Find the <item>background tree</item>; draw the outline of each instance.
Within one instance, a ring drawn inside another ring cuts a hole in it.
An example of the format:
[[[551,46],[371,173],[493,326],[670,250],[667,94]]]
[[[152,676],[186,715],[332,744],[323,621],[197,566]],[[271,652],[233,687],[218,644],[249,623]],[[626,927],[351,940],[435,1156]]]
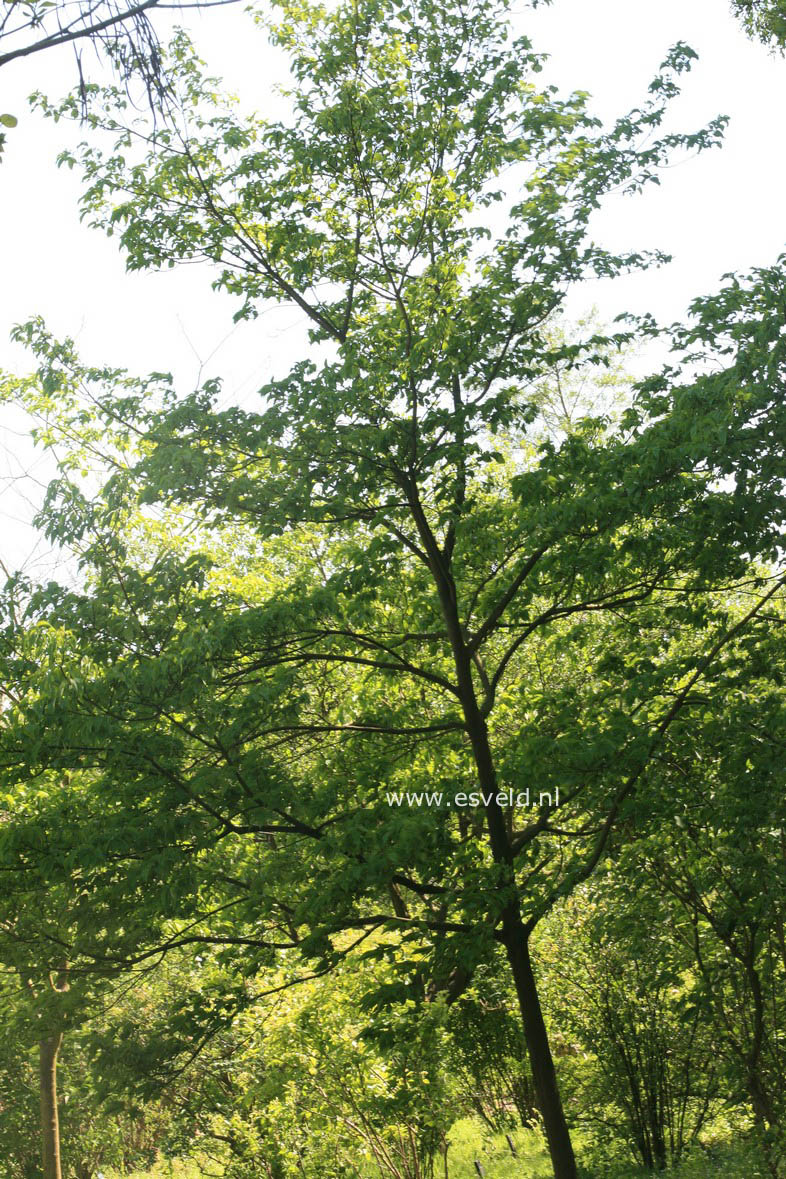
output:
[[[674,936],[657,901],[639,891],[631,891],[629,879],[622,873],[617,881],[601,878],[567,902],[539,934],[538,960],[545,979],[551,1016],[567,1038],[568,1084],[575,1105],[596,1139],[598,1155],[608,1152],[609,1135],[626,1140],[638,1163],[648,1170],[662,1171],[677,1166],[721,1107],[722,1085],[715,1048],[716,1031],[706,1009],[696,1002],[697,990],[690,956]]]
[[[493,1132],[508,1131],[518,1125],[527,1128],[537,1124],[537,1109],[530,1075],[526,1066],[526,1046],[516,1014],[516,1000],[500,976],[500,962],[476,970],[473,981],[452,1009],[448,1026],[451,1032],[450,1067],[456,1078],[458,1093],[467,1110],[477,1113]]]
[[[758,624],[762,632],[754,662],[749,662],[750,640],[744,652],[730,652],[722,670],[724,690],[721,698],[663,762],[660,779],[672,798],[669,818],[661,811],[661,821],[631,859],[646,896],[657,890],[671,929],[691,955],[696,978],[695,1005],[709,1012],[714,1028],[716,1051],[728,1070],[727,1091],[745,1095],[773,1174],[780,1174],[785,1160],[781,1105],[786,1067],[783,1049],[784,894],[783,797],[784,706],[783,695],[783,603],[780,599]]]

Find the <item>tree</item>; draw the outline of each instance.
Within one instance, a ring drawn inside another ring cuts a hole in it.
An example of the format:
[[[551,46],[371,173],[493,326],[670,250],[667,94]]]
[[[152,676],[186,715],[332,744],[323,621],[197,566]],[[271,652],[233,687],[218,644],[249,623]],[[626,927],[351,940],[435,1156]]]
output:
[[[66,907],[63,891],[56,886],[45,896],[31,894],[28,873],[20,877],[10,877],[0,921],[0,960],[6,975],[14,980],[25,999],[16,1003],[12,1009],[30,1038],[38,1043],[39,1134],[41,1149],[43,1179],[62,1179],[57,1076],[58,1059],[71,1012],[70,964],[63,952],[62,934]]]
[[[715,1051],[727,1072],[727,1088],[747,1100],[772,1175],[782,1175],[786,1151],[782,1130],[786,1055],[783,1049],[783,984],[786,961],[783,912],[784,864],[783,756],[786,727],[784,707],[783,601],[779,602],[759,621],[757,640],[746,639],[742,650],[732,648],[719,671],[724,686],[716,701],[675,744],[659,770],[663,796],[672,798],[668,811],[658,806],[660,820],[645,841],[627,853],[628,866],[643,896],[658,895],[663,919],[691,956],[696,978],[695,1008],[709,1014],[713,1024]]]
[[[110,1109],[99,1091],[102,1078],[88,1052],[93,1037],[107,1036],[107,1006],[116,1023],[133,1002],[138,1016],[141,987],[132,988],[126,979],[109,997],[110,1001],[91,1005],[89,1027],[70,1013],[64,1022],[61,1009],[59,1027],[68,1029],[58,1049],[57,1066],[61,1095],[57,1107],[58,1139],[62,1138],[63,1173],[76,1179],[92,1179],[103,1169],[151,1165],[166,1135],[171,1113],[148,1101]],[[0,994],[4,1023],[4,1036],[0,1054],[0,1138],[6,1179],[40,1179],[42,1174],[40,1057],[36,1042],[41,1039],[41,1025],[49,996],[40,992],[36,998],[15,972],[4,968],[0,974]],[[113,1044],[108,1078],[118,1073],[118,1043]]]
[[[531,1078],[526,1066],[526,1046],[522,1034],[520,1021],[516,1016],[516,1000],[500,976],[505,963],[493,963],[496,969],[480,968],[475,972],[472,984],[452,1007],[449,1023],[451,1034],[449,1069],[455,1078],[458,1095],[468,1112],[475,1112],[492,1132],[510,1131],[517,1125],[529,1128],[537,1124],[537,1112]]]
[[[74,46],[80,84],[84,86],[80,46],[86,41],[108,60],[126,86],[133,81],[141,81],[153,108],[165,101],[166,94],[160,71],[160,44],[151,16],[158,10],[214,7],[234,3],[235,0],[175,0],[170,4],[162,0],[52,0],[5,0],[0,17],[0,68],[12,62],[65,45]],[[17,116],[0,112],[0,126],[11,129],[17,125]],[[4,147],[5,132],[0,132],[0,158]]]
[[[112,61],[121,66],[124,78],[138,72],[152,84],[158,80],[158,39],[150,19],[156,10],[224,5],[234,0],[197,0],[193,3],[166,3],[162,0],[142,0],[125,3],[107,0],[90,3],[85,0],[58,0],[54,3],[47,3],[43,0],[6,0],[0,20],[0,66],[60,46],[89,41],[97,48],[106,52]]]
[[[132,268],[208,258],[219,265],[218,284],[240,295],[242,316],[268,298],[294,302],[310,322],[312,354],[262,390],[262,412],[217,411],[214,386],[159,411],[112,370],[88,370],[32,324],[24,333],[40,353],[41,375],[24,387],[29,405],[99,441],[113,427],[146,435],[135,467],[120,466],[99,502],[89,503],[71,471],[53,488],[46,517],[52,534],[81,541],[91,592],[46,591],[29,614],[68,634],[66,663],[45,663],[19,687],[25,705],[9,719],[5,764],[68,766],[95,774],[95,798],[124,798],[125,813],[178,814],[183,826],[159,839],[158,862],[172,867],[180,904],[189,895],[180,861],[215,864],[213,896],[233,906],[233,928],[203,920],[197,935],[267,954],[286,944],[327,969],[352,944],[335,939],[346,931],[405,930],[412,939],[399,986],[459,993],[499,942],[512,970],[538,1100],[557,1179],[574,1179],[575,1165],[530,956],[532,930],[625,836],[642,785],[675,720],[695,707],[708,671],[778,592],[779,578],[750,561],[775,561],[783,521],[782,270],[773,266],[694,304],[692,323],[674,333],[675,363],[640,388],[618,425],[588,417],[558,441],[545,439],[531,390],[559,365],[591,373],[622,342],[654,330],[650,323],[555,343],[546,328],[573,282],[647,265],[653,258],[611,255],[588,238],[589,217],[609,190],[639,191],[678,149],[714,146],[722,128],[653,138],[692,52],[677,46],[641,107],[602,132],[580,93],[564,100],[535,84],[541,60],[485,0],[469,10],[387,0],[368,7],[284,6],[273,36],[287,51],[298,86],[289,123],[238,120],[203,81],[186,40],[175,40],[169,63],[194,132],[160,131],[153,152],[136,154],[137,134],[118,122],[118,91],[108,90],[90,118],[118,133],[116,151],[84,150],[88,210],[120,235]],[[119,529],[135,503],[169,499],[258,536],[261,556],[247,560],[254,588],[212,580],[200,557],[131,552]],[[391,791],[443,785],[437,806],[390,805]],[[741,612],[729,607],[729,585],[757,584],[757,597]],[[507,222],[493,235],[493,208],[507,199],[500,176],[514,196]],[[523,821],[515,797],[527,788],[536,804]]]
[[[744,28],[749,35],[757,38],[765,44],[783,49],[786,44],[786,4],[781,0],[733,0],[733,10],[741,20]]]
[[[25,1076],[24,1063],[33,1044],[37,1047],[38,1128],[44,1179],[61,1179],[61,1104],[58,1091],[58,1068],[65,1045],[72,1075],[79,1070],[85,1082],[90,1073],[80,1056],[80,1033],[97,1015],[119,970],[102,955],[106,945],[128,957],[157,926],[160,941],[161,905],[155,907],[155,915],[142,903],[143,883],[139,881],[135,896],[127,875],[124,880],[125,893],[94,894],[88,864],[73,858],[75,828],[85,837],[100,837],[101,819],[86,804],[91,792],[83,778],[44,773],[23,779],[3,799],[4,810],[0,824],[0,858],[4,882],[0,916],[0,974],[8,994],[17,991],[16,1000],[4,1002],[4,1018],[13,1035],[11,1041],[20,1057],[17,1076]],[[71,1168],[90,1179],[92,1160],[109,1159],[117,1128],[104,1127],[97,1145],[84,1121],[78,1124],[73,1105],[67,1120]],[[51,642],[57,650],[57,638],[40,630],[30,635],[28,649],[15,652],[21,660],[34,659]],[[14,701],[14,687],[8,679],[3,686],[4,699]],[[15,1109],[10,1119],[13,1133],[20,1116]],[[22,1117],[23,1132],[29,1138],[32,1126]],[[14,1099],[23,1105],[23,1092],[16,1092]]]
[[[632,889],[628,874],[611,869],[567,902],[541,932],[537,947],[539,965],[547,983],[547,1007],[572,1046],[573,1099],[605,1155],[610,1131],[621,1131],[640,1165],[651,1171],[676,1166],[696,1143],[703,1128],[720,1106],[721,1085],[715,1045],[717,1033],[704,1006],[696,1003],[697,990],[690,956],[676,938],[659,902],[643,890]]]

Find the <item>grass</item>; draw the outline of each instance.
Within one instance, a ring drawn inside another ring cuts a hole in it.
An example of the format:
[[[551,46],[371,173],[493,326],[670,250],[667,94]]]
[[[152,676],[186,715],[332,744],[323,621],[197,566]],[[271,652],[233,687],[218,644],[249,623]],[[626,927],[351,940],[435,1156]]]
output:
[[[517,1156],[513,1157],[505,1136],[479,1135],[477,1122],[466,1118],[455,1125],[449,1136],[450,1179],[479,1179],[474,1164],[477,1158],[483,1169],[484,1179],[551,1179],[552,1173],[542,1136],[538,1132],[520,1130],[511,1135]],[[768,1173],[751,1158],[750,1151],[744,1144],[728,1139],[715,1147],[712,1152],[699,1151],[680,1166],[667,1172],[668,1179],[769,1179]],[[653,1179],[653,1173],[638,1167],[635,1163],[611,1156],[617,1153],[610,1149],[607,1156],[596,1146],[592,1151],[577,1133],[574,1138],[578,1156],[583,1162],[579,1169],[581,1179]]]
[[[163,1160],[156,1164],[152,1170],[120,1173],[113,1170],[106,1171],[106,1179],[203,1179],[204,1174],[198,1163],[194,1161],[173,1159],[175,1160]]]

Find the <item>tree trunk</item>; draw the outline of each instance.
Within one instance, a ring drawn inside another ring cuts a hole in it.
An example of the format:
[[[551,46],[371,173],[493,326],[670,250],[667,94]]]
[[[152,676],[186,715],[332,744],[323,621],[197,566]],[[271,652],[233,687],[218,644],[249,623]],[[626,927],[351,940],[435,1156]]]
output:
[[[557,1083],[556,1075],[529,953],[528,935],[523,923],[512,848],[503,810],[497,801],[498,783],[486,722],[478,704],[472,673],[472,654],[466,642],[458,611],[456,589],[449,567],[452,539],[446,540],[446,551],[441,550],[431,530],[414,486],[410,484],[407,491],[410,508],[422,542],[438,594],[454,659],[459,696],[480,788],[483,793],[488,834],[493,860],[504,870],[498,886],[505,897],[501,911],[502,936],[516,989],[538,1105],[543,1122],[555,1179],[577,1179],[575,1157]],[[458,394],[454,384],[454,402]]]
[[[505,946],[516,989],[537,1099],[548,1144],[555,1179],[577,1179],[576,1161],[560,1095],[546,1028],[532,967],[527,937],[519,913],[511,914],[511,920],[504,919]]]
[[[40,1100],[42,1147],[43,1179],[62,1179],[60,1149],[57,1095],[57,1059],[62,1039],[62,1033],[40,1041],[39,1048],[40,1076]]]
[[[516,990],[538,1106],[542,1118],[555,1179],[576,1179],[577,1173],[575,1157],[561,1099],[529,950],[529,938],[522,919],[512,851],[503,812],[496,798],[498,786],[485,722],[477,708],[473,692],[467,692],[462,701],[481,788],[487,800],[485,804],[487,828],[494,861],[506,869],[501,885],[508,895],[515,894],[502,908],[502,937]]]

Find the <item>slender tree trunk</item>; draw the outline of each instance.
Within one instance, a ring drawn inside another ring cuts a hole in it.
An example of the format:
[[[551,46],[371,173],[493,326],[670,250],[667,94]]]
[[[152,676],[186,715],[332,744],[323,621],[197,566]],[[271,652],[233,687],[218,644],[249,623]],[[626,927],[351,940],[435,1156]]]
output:
[[[40,1041],[39,1048],[40,1076],[40,1097],[42,1148],[43,1179],[62,1179],[57,1098],[57,1059],[62,1039],[62,1033]]]
[[[486,797],[486,821],[494,861],[506,869],[501,886],[508,894],[515,893],[502,909],[502,935],[516,990],[538,1106],[542,1118],[555,1179],[577,1179],[576,1161],[562,1103],[529,950],[529,939],[521,914],[511,846],[503,812],[496,799],[498,787],[485,721],[477,708],[473,690],[469,699],[464,698],[464,709],[481,787]]]
[[[458,612],[456,588],[450,569],[454,532],[446,543],[445,552],[441,550],[428,523],[414,484],[410,482],[406,487],[410,508],[424,548],[437,591],[453,655],[460,701],[481,790],[488,801],[484,801],[489,841],[494,861],[502,870],[499,887],[504,899],[501,910],[502,935],[517,994],[538,1105],[542,1117],[555,1179],[577,1179],[575,1156],[563,1108],[529,952],[528,937],[522,917],[510,837],[502,808],[497,801],[498,783],[486,722],[478,703],[472,671],[472,654],[467,644]],[[459,408],[458,384],[454,381],[454,404]],[[457,443],[462,441],[460,428]]]
[[[528,940],[520,917],[517,912],[512,923],[514,931],[511,937],[505,932],[505,947],[515,984],[537,1099],[547,1139],[555,1179],[576,1179],[576,1161],[562,1104],[552,1056],[529,951]]]

